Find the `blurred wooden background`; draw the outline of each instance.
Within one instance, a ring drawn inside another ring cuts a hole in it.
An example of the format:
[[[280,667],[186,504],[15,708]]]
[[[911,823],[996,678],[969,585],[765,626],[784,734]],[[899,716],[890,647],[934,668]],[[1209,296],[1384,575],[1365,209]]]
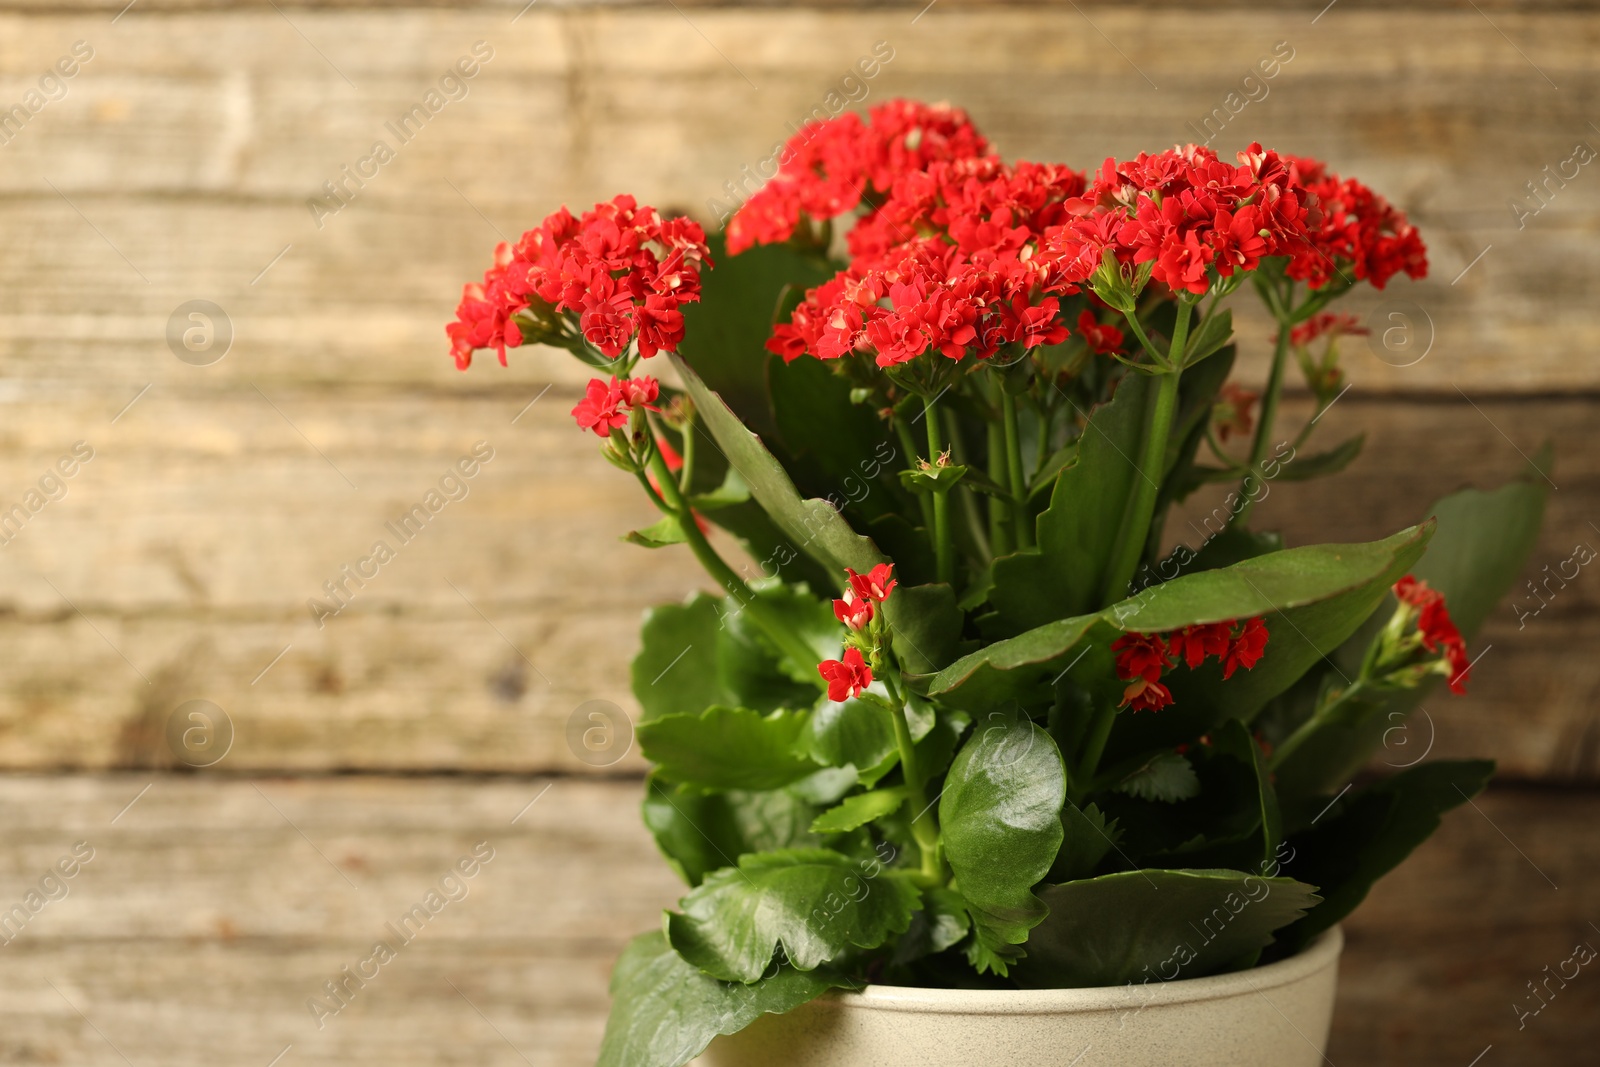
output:
[[[493,250],[564,201],[580,207],[619,191],[700,214],[830,92],[880,40],[894,51],[857,107],[902,94],[964,105],[1004,155],[1079,165],[1184,140],[1281,41],[1294,55],[1213,141],[1223,151],[1258,139],[1358,175],[1410,212],[1431,246],[1432,278],[1349,301],[1355,312],[1409,314],[1421,360],[1345,345],[1352,390],[1323,422],[1328,443],[1364,429],[1368,452],[1337,480],[1278,488],[1258,513],[1297,541],[1373,538],[1414,520],[1437,494],[1510,477],[1545,439],[1558,450],[1547,530],[1528,578],[1600,540],[1600,462],[1591,447],[1600,377],[1600,171],[1565,161],[1600,146],[1600,17],[1590,4],[1488,2],[1000,5],[944,0],[931,5],[479,4],[80,2],[46,6],[0,0],[0,110],[45,101],[25,122],[0,127],[0,513],[25,496],[81,440],[94,454],[0,551],[0,769],[5,825],[0,900],[18,899],[75,839],[106,844],[75,885],[0,956],[5,1063],[182,1063],[281,1061],[582,1064],[598,1035],[610,958],[675,892],[637,821],[638,757],[591,768],[567,746],[568,718],[589,699],[631,707],[626,674],[640,612],[702,581],[685,553],[647,553],[616,541],[647,509],[566,416],[586,375],[553,354],[527,350],[459,375],[445,354],[442,326]],[[1593,827],[1600,782],[1599,580],[1585,572],[1524,620],[1507,604],[1483,633],[1470,696],[1438,701],[1383,759],[1493,754],[1501,782],[1377,892],[1352,927],[1333,1063],[1458,1065],[1580,1062],[1595,1032],[1600,980],[1583,976],[1519,1030],[1514,1005],[1600,923]],[[505,838],[477,894],[320,1033],[303,1004],[474,841]],[[306,606],[480,440],[495,458],[339,615],[317,629]],[[225,759],[192,777],[177,776],[165,733],[174,709],[196,698],[224,708],[235,732]],[[203,367],[177,359],[166,338],[175,309],[197,299],[220,306],[233,333],[226,356]],[[480,70],[405,144],[388,130],[479,41]],[[381,138],[396,152],[335,214],[310,209]],[[1259,379],[1265,325],[1245,319],[1245,380]],[[76,74],[40,84],[78,41]]]

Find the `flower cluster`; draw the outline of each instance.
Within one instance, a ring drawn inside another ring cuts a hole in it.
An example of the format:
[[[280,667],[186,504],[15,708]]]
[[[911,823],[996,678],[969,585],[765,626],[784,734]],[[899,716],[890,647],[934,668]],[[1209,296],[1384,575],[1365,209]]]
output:
[[[1443,594],[1407,574],[1394,585],[1393,592],[1405,608],[1414,609],[1417,617],[1417,634],[1424,650],[1442,655],[1436,664],[1438,672],[1446,675],[1450,689],[1457,694],[1464,693],[1470,672],[1470,665],[1463,638],[1448,612]]]
[[[1118,677],[1131,683],[1126,687],[1121,705],[1136,710],[1158,710],[1173,703],[1172,693],[1159,680],[1164,672],[1181,660],[1190,670],[1200,667],[1209,657],[1215,656],[1222,664],[1222,677],[1226,680],[1240,667],[1251,670],[1264,654],[1269,635],[1262,617],[1254,617],[1241,622],[1235,620],[1190,626],[1164,634],[1126,633],[1112,643]]]
[[[875,654],[878,634],[872,624],[880,618],[876,605],[883,604],[898,583],[893,577],[893,564],[880,564],[864,575],[846,567],[850,588],[845,598],[832,601],[834,614],[850,631],[841,660],[826,660],[819,665],[819,674],[827,682],[829,699],[836,702],[860,695],[873,681],[873,672],[862,653]]]
[[[787,323],[778,324],[766,347],[790,361],[805,353],[831,360],[855,351],[874,354],[878,366],[894,366],[935,350],[949,359],[989,358],[1004,344],[1059,344],[1069,333],[1058,320],[1059,302],[1044,291],[1052,279],[1037,254],[1044,233],[1062,222],[1066,203],[1084,190],[1083,175],[1064,167],[1026,163],[1009,166],[990,158],[935,163],[926,170],[900,175],[883,207],[860,221],[850,235],[853,263],[830,281],[808,292]],[[1099,326],[1088,312],[1086,341],[1097,351],[1112,351],[1123,342],[1120,330]]]
[[[894,100],[870,109],[866,119],[853,111],[825,121],[807,123],[779,153],[780,172],[748,200],[727,224],[728,252],[736,255],[753,245],[788,241],[805,217],[824,222],[846,213],[866,201],[871,209],[873,196],[888,193],[899,174],[921,171],[935,161],[974,158],[988,155],[988,144],[962,110],[942,104],[928,105],[906,100]]]
[[[684,333],[681,305],[700,300],[700,264],[709,264],[704,231],[688,218],[662,219],[653,207],[639,206],[632,196],[620,195],[575,219],[564,207],[512,245],[502,242],[482,283],[466,285],[455,321],[445,327],[458,368],[469,367],[474,350],[492,348],[505,365],[505,349],[536,339],[578,344],[578,337],[611,360],[620,356],[636,338],[641,357],[674,350]],[[563,332],[574,318],[577,335]],[[524,324],[534,336],[524,336]]]
[[[639,409],[655,410],[652,406],[659,395],[659,383],[654,377],[644,376],[634,379],[619,379],[613,375],[609,382],[594,378],[588,383],[585,397],[570,411],[580,428],[590,430],[602,438],[609,436],[610,432],[626,425],[632,410]]]
[[[1315,159],[1286,156],[1296,180],[1318,204],[1317,216],[1309,220],[1308,242],[1293,253],[1286,272],[1290,278],[1306,281],[1313,289],[1323,288],[1334,276],[1348,269],[1356,280],[1365,280],[1381,290],[1392,276],[1402,271],[1413,278],[1425,277],[1428,267],[1425,247],[1418,233],[1403,214],[1358,180],[1340,178]]]
[[[1258,393],[1244,388],[1231,381],[1222,386],[1212,411],[1211,424],[1219,442],[1226,442],[1234,433],[1246,438],[1251,434],[1254,424],[1253,409],[1260,397]]]
[[[1254,143],[1232,164],[1223,162],[1209,147],[1190,145],[1120,163],[1108,158],[1083,196],[1065,205],[1072,218],[1052,233],[1046,243],[1047,257],[1058,274],[1055,291],[1076,291],[1109,262],[1126,280],[1147,263],[1150,277],[1176,291],[1205,294],[1214,276],[1223,278],[1255,269],[1263,257],[1292,255],[1305,247],[1308,211],[1303,190],[1294,182],[1290,162]]]

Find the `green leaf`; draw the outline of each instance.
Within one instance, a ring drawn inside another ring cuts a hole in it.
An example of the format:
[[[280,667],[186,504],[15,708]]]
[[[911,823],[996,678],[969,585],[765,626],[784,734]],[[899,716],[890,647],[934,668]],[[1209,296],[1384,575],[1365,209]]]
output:
[[[905,803],[906,791],[904,787],[893,787],[859,794],[846,798],[842,803],[818,816],[812,824],[811,831],[816,834],[827,834],[845,832],[856,829],[896,811]]]
[[[661,931],[653,931],[630,940],[613,972],[610,989],[614,1001],[599,1054],[598,1067],[681,1067],[704,1051],[714,1037],[736,1033],[766,1013],[781,1014],[792,1010],[837,985],[847,984],[821,972],[803,973],[785,965],[753,985],[721,982],[700,972],[671,949]]]
[[[690,496],[688,501],[693,509],[704,512],[714,511],[744,503],[750,499],[749,490],[736,470],[730,468],[726,471],[722,484],[715,490]]]
[[[852,947],[871,950],[906,930],[920,901],[916,887],[884,870],[876,860],[858,860],[827,849],[795,849],[742,856],[738,867],[715,872],[680,901],[681,913],[667,913],[667,934],[673,946],[688,961],[715,978],[752,983],[767,970],[780,943],[789,962],[806,972],[840,956]]]
[[[687,542],[687,538],[677,517],[668,515],[649,527],[632,531],[625,535],[622,540],[648,548],[658,548]]]
[[[1429,512],[1438,524],[1438,532],[1413,572],[1445,595],[1451,618],[1470,641],[1495,607],[1516,581],[1537,543],[1550,486],[1540,477],[1517,480],[1490,491],[1467,489],[1443,498]],[[1547,451],[1539,456],[1546,470],[1550,465]]]
[[[911,492],[920,493],[947,492],[972,472],[972,468],[957,463],[940,466],[931,466],[926,469],[911,469],[898,471],[898,476],[903,486]],[[984,479],[973,478],[975,485]]]
[[[870,785],[895,765],[898,751],[893,725],[887,711],[872,702],[858,698],[836,703],[823,698],[814,709],[800,740],[800,750],[822,765],[833,767],[853,766],[863,777],[863,781]]]
[[[1200,790],[1200,782],[1191,763],[1182,755],[1171,751],[1157,754],[1116,784],[1115,790],[1143,800],[1171,803],[1196,796]]]
[[[1178,740],[1203,734],[1205,724],[1228,717],[1247,718],[1351,634],[1422,553],[1432,529],[1431,525],[1414,527],[1377,542],[1295,548],[1250,559],[1225,568],[1183,575],[1093,614],[1053,622],[969,654],[940,671],[928,684],[928,692],[962,708],[991,707],[1008,699],[1031,700],[1063,671],[1088,685],[1115,682],[1108,646],[1122,631],[1163,632],[1188,625],[1265,615],[1271,638],[1264,658],[1252,670],[1239,672],[1224,685],[1213,663],[1197,671],[1180,670],[1166,676],[1180,705],[1143,719],[1183,728]]]
[[[1135,462],[1144,428],[1146,408],[1154,386],[1146,375],[1130,374],[1121,379],[1110,402],[1093,410],[1081,435],[1076,462],[1058,476],[1049,506],[1036,521],[1036,547],[996,559],[993,566],[994,586],[989,597],[1006,632],[1014,633],[1096,609],[1099,588],[1116,545],[1125,506],[1140,476]]]
[[[711,391],[686,362],[676,356],[672,357],[701,418],[731,464],[749,487],[752,495],[797,548],[808,553],[840,576],[846,566],[863,573],[884,560],[871,540],[856,533],[833,506],[821,499],[802,499],[780,462],[715,392]]]
[[[924,889],[922,905],[913,917],[911,925],[896,945],[891,964],[901,966],[943,951],[959,943],[970,931],[970,919],[960,893],[942,887]]]
[[[710,236],[711,257],[719,266],[702,272],[701,300],[684,306],[684,338],[679,347],[680,357],[695,369],[697,378],[722,395],[737,415],[763,437],[773,438],[777,430],[768,401],[766,371],[769,353],[764,349],[786,289],[802,290],[821,284],[833,275],[833,269],[819,258],[805,255],[786,245],[777,244],[751,248],[731,263],[720,235]]]
[[[1005,975],[1009,962],[1019,957],[1029,930],[1043,920],[1047,911],[1031,889],[1047,875],[1063,841],[1060,813],[1065,800],[1066,782],[1060,754],[1049,734],[1026,718],[995,710],[979,721],[951,766],[939,802],[939,818],[947,857],[975,924],[975,963],[983,970]]]
[[[803,494],[831,499],[837,506],[866,521],[903,510],[910,502],[894,481],[894,471],[916,457],[903,457],[889,427],[870,405],[852,403],[849,379],[836,372],[838,366],[807,357],[787,364],[775,355],[766,359],[769,395],[783,446],[788,455],[783,466]]]
[[[1202,321],[1186,345],[1185,362],[1186,371],[1220,350],[1229,341],[1233,334],[1233,327],[1231,310],[1225,309]]]
[[[1359,456],[1364,446],[1366,435],[1362,433],[1343,442],[1331,450],[1303,457],[1296,455],[1292,461],[1282,464],[1278,478],[1286,482],[1301,481],[1333,474],[1343,470]]]
[[[1082,808],[1070,802],[1062,810],[1063,841],[1046,879],[1052,883],[1067,882],[1089,877],[1104,858],[1115,847],[1118,834],[1116,820],[1108,820],[1095,804],[1091,803]]]
[[[712,706],[700,714],[676,714],[663,716],[638,725],[636,732],[643,754],[658,765],[658,771],[665,780],[709,790],[771,790],[794,783],[818,770],[816,762],[796,752],[809,712],[780,710],[764,715],[751,709]]]
[[[1262,751],[1247,726],[1237,720],[1227,720],[1211,734],[1212,748],[1216,754],[1230,756],[1252,769],[1260,815],[1259,844],[1252,852],[1250,860],[1265,863],[1271,862],[1283,837],[1283,826],[1275,789],[1265,764]]]
[[[733,866],[738,856],[747,853],[799,847],[816,847],[824,843],[809,830],[818,808],[786,790],[756,792],[732,791],[710,795],[690,787],[674,786],[653,773],[648,781],[642,819],[670,864],[690,887],[699,884],[710,871]]]
[[[808,706],[816,700],[816,688],[809,680],[797,681],[792,664],[786,668],[767,638],[743,619],[739,606],[730,599],[696,594],[683,603],[657,606],[647,613],[641,635],[641,647],[631,666],[632,689],[642,708],[644,722],[674,713],[697,714],[713,704],[746,707],[763,712],[782,707]],[[789,602],[802,596],[795,590],[773,591],[781,610],[801,610]],[[838,628],[827,606],[828,620],[835,650]],[[808,641],[820,633],[819,624],[806,628]]]
[[[1292,854],[1285,860],[1285,871],[1291,876],[1316,882],[1325,902],[1284,933],[1283,941],[1291,951],[1348,916],[1365,898],[1375,882],[1398,865],[1439,827],[1441,814],[1467,802],[1485,787],[1495,768],[1492,761],[1435,761],[1412,768],[1338,801],[1309,830],[1291,839]]]
[[[1537,473],[1490,491],[1469,489],[1447,496],[1429,508],[1439,525],[1426,553],[1411,571],[1444,594],[1452,618],[1469,642],[1522,571],[1537,541],[1549,487]],[[1313,798],[1343,787],[1383,744],[1386,733],[1404,726],[1407,715],[1433,688],[1429,683],[1409,693],[1351,698],[1331,707],[1296,751],[1275,763],[1278,791],[1287,807],[1316,809]],[[1341,648],[1346,677],[1351,677],[1384,618],[1375,618],[1360,640]],[[1548,452],[1535,458],[1549,468]]]
[[[891,632],[892,647],[904,670],[913,675],[931,674],[949,662],[962,633],[964,617],[951,587],[942,583],[898,587],[883,606]]]
[[[1230,870],[1132,870],[1053,886],[1041,891],[1050,917],[1032,933],[1027,960],[1017,972],[1020,983],[1030,987],[1075,988],[1194,978],[1221,971],[1272,942],[1273,932],[1297,920],[1319,901],[1312,886],[1287,877],[1267,878]]]

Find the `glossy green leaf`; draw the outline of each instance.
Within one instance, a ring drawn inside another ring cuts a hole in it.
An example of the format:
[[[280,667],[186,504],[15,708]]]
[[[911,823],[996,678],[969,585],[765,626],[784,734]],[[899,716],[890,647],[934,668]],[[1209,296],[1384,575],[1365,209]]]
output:
[[[1365,898],[1375,881],[1392,870],[1439,827],[1441,814],[1465,803],[1482,790],[1494,772],[1493,761],[1434,761],[1411,768],[1351,795],[1335,800],[1309,830],[1290,839],[1291,854],[1283,862],[1286,875],[1316,882],[1325,902],[1284,934],[1285,947],[1291,951],[1348,916]]]
[[[893,725],[886,710],[870,700],[854,699],[836,703],[823,698],[815,707],[799,742],[799,749],[822,765],[833,767],[854,766],[865,784],[872,784],[896,764],[898,751]]]
[[[819,808],[786,790],[756,792],[734,791],[712,794],[666,782],[653,773],[648,781],[642,812],[644,821],[670,865],[691,886],[698,885],[709,872],[734,865],[740,854],[800,847],[818,847],[824,842],[809,830]]]
[[[782,709],[764,715],[751,709],[713,706],[698,714],[672,714],[639,724],[636,733],[643,754],[657,765],[662,779],[707,790],[771,790],[791,784],[815,772],[819,765],[796,750],[809,713]]]
[[[1054,620],[1082,614],[1098,607],[1098,591],[1115,548],[1125,506],[1140,476],[1136,462],[1153,385],[1146,375],[1130,374],[1121,380],[1111,401],[1092,411],[1081,437],[1076,461],[1058,476],[1049,506],[1036,521],[1036,547],[994,560],[991,599],[1006,633],[1018,633]]]
[[[786,966],[774,969],[770,976],[750,985],[717,981],[685,961],[669,945],[661,932],[653,931],[630,940],[613,973],[610,987],[613,1003],[599,1054],[598,1067],[681,1067],[699,1055],[716,1036],[736,1033],[766,1013],[783,1014],[844,983],[821,971],[801,972]]]
[[[856,533],[834,507],[822,499],[802,499],[788,475],[763,442],[681,358],[672,358],[705,426],[773,522],[789,537],[794,547],[809,554],[832,569],[842,582],[845,566],[863,573],[884,560],[870,539]]]
[[[905,802],[906,792],[905,787],[893,787],[857,794],[847,798],[841,803],[818,816],[811,826],[811,832],[818,834],[827,834],[845,832],[858,828],[892,813],[899,809]]]
[[[1026,718],[1003,712],[991,712],[977,721],[972,735],[951,766],[939,802],[939,817],[946,854],[974,923],[976,962],[982,969],[1004,975],[1011,960],[1019,958],[1030,929],[1044,919],[1045,908],[1031,890],[1047,875],[1061,845],[1063,833],[1060,817],[1066,786],[1061,756],[1049,734]]]
[[[742,617],[734,601],[697,593],[683,603],[658,606],[647,612],[641,635],[641,647],[631,666],[632,689],[642,708],[644,723],[668,714],[698,714],[713,704],[747,707],[764,712],[781,707],[807,707],[816,700],[816,685],[796,679],[796,668],[781,661],[776,650],[758,630]],[[802,611],[803,595],[796,590],[774,590],[769,593],[782,610]],[[816,622],[805,630],[808,640],[820,640],[821,624]],[[837,642],[838,628],[826,604],[821,607],[828,615],[832,640]],[[819,647],[836,650],[837,645]]]
[[[780,943],[789,962],[806,972],[840,956],[851,948],[873,949],[906,930],[921,899],[914,886],[884,869],[876,860],[858,860],[828,849],[799,849],[742,856],[737,868],[715,872],[680,901],[682,913],[668,913],[668,939],[684,958],[716,979],[753,982],[768,970]]]
[[[1024,986],[1074,988],[1195,978],[1225,970],[1271,943],[1274,932],[1297,920],[1319,901],[1313,886],[1286,877],[1268,878],[1232,870],[1133,870],[1048,887],[1040,893],[1049,909],[1049,919],[1034,931],[1028,942],[1028,958],[1016,974]]]
[[[1075,678],[1112,678],[1107,647],[1121,631],[1163,632],[1188,625],[1265,615],[1271,636],[1266,654],[1253,670],[1239,672],[1226,683],[1205,676],[1214,663],[1197,672],[1177,671],[1168,676],[1174,691],[1197,719],[1247,717],[1345,639],[1383,598],[1392,582],[1411,568],[1424,549],[1432,527],[1414,527],[1377,542],[1295,548],[1246,560],[1229,567],[1181,576],[1093,614],[1053,622],[969,654],[937,673],[927,691],[965,708],[989,707],[1008,699],[1029,700],[1066,669]],[[1174,721],[1175,708],[1144,719]]]
[[[942,584],[899,586],[884,604],[885,614],[891,630],[892,647],[904,670],[913,675],[931,674],[950,662],[963,628],[963,615],[950,586]]]

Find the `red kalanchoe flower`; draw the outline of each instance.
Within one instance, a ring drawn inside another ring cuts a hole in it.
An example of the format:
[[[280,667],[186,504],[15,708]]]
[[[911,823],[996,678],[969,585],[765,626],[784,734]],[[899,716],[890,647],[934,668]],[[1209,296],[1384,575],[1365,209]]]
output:
[[[828,683],[828,699],[837,703],[859,695],[874,681],[871,669],[865,662],[860,651],[853,647],[845,650],[842,660],[830,660],[822,662],[818,668],[820,676]]]
[[[1291,343],[1302,347],[1323,336],[1334,338],[1347,335],[1362,336],[1370,334],[1370,330],[1361,325],[1360,319],[1352,314],[1325,312],[1314,315],[1303,323],[1292,328],[1290,334]]]
[[[1394,585],[1393,590],[1399,600],[1418,609],[1418,629],[1424,648],[1431,652],[1443,652],[1449,672],[1449,686],[1454,693],[1463,694],[1470,674],[1470,663],[1463,638],[1448,612],[1443,594],[1410,575],[1406,575]]]
[[[1133,711],[1148,710],[1159,710],[1171,704],[1173,700],[1170,690],[1159,682],[1140,675],[1125,690],[1121,706],[1128,707]]]
[[[611,431],[627,424],[630,411],[635,408],[657,410],[650,405],[659,395],[659,384],[656,379],[646,376],[635,379],[620,380],[613,375],[609,383],[593,378],[587,385],[585,397],[571,411],[580,428],[592,430],[597,436],[606,437]]]
[[[928,105],[906,100],[893,100],[870,109],[865,119],[854,111],[803,126],[779,153],[779,173],[746,201],[726,226],[729,253],[736,255],[752,245],[788,241],[805,217],[822,222],[851,211],[863,202],[877,204],[902,175],[921,172],[936,161],[986,157],[989,146],[962,110],[942,104]]]
[[[591,430],[599,437],[608,437],[612,430],[627,425],[629,415],[618,387],[618,381],[614,376],[609,384],[599,379],[593,379],[588,383],[585,397],[570,411],[580,428]]]
[[[505,365],[505,349],[536,339],[571,345],[572,328],[607,358],[616,359],[637,337],[639,354],[647,358],[662,350],[673,351],[684,333],[681,306],[700,299],[700,267],[710,265],[704,233],[698,224],[683,218],[662,220],[654,208],[638,205],[632,196],[620,195],[577,218],[563,207],[513,245],[502,243],[482,283],[466,285],[455,321],[445,327],[458,368],[469,367],[474,350],[492,347]],[[535,336],[525,339],[515,317],[525,312],[536,325]]]
[[[1234,434],[1247,437],[1252,431],[1254,423],[1252,409],[1259,399],[1259,394],[1243,388],[1235,383],[1229,382],[1221,389],[1212,413],[1212,425],[1220,442],[1226,442]]]
[[[623,402],[630,408],[646,408],[654,410],[651,406],[659,396],[659,381],[649,375],[636,378],[624,380],[618,383],[618,391]]]
[[[846,572],[856,601],[883,602],[897,585],[897,580],[892,577],[893,564],[878,564],[866,575],[859,574],[847,567]]]
[[[874,609],[872,600],[855,598],[833,600],[833,609],[837,619],[853,631],[860,631],[869,624],[874,616]]]
[[[1233,628],[1233,622],[1195,625],[1172,632],[1167,638],[1168,650],[1173,657],[1182,658],[1190,669],[1197,669],[1209,656],[1225,657],[1230,647]]]
[[[1105,354],[1120,353],[1125,339],[1122,331],[1114,325],[1099,323],[1093,311],[1086,308],[1080,314],[1077,324],[1077,333],[1084,340],[1090,351],[1096,354]]]
[[[1110,646],[1112,652],[1116,654],[1116,669],[1119,677],[1125,680],[1142,678],[1150,682],[1156,682],[1163,671],[1173,665],[1166,643],[1160,635],[1129,632],[1119,637]]]
[[[1222,655],[1224,681],[1229,678],[1240,665],[1248,670],[1253,668],[1263,655],[1269,638],[1269,633],[1262,618],[1255,617],[1246,620],[1240,633],[1231,639],[1226,652]]]
[[[1413,278],[1425,277],[1428,267],[1426,249],[1420,237],[1405,215],[1359,181],[1338,178],[1316,159],[1287,156],[1296,183],[1303,187],[1316,209],[1309,221],[1307,244],[1293,252],[1286,274],[1292,278],[1306,281],[1312,289],[1321,288],[1347,271],[1357,280],[1368,280],[1375,288],[1382,289],[1393,275],[1402,271]]]

